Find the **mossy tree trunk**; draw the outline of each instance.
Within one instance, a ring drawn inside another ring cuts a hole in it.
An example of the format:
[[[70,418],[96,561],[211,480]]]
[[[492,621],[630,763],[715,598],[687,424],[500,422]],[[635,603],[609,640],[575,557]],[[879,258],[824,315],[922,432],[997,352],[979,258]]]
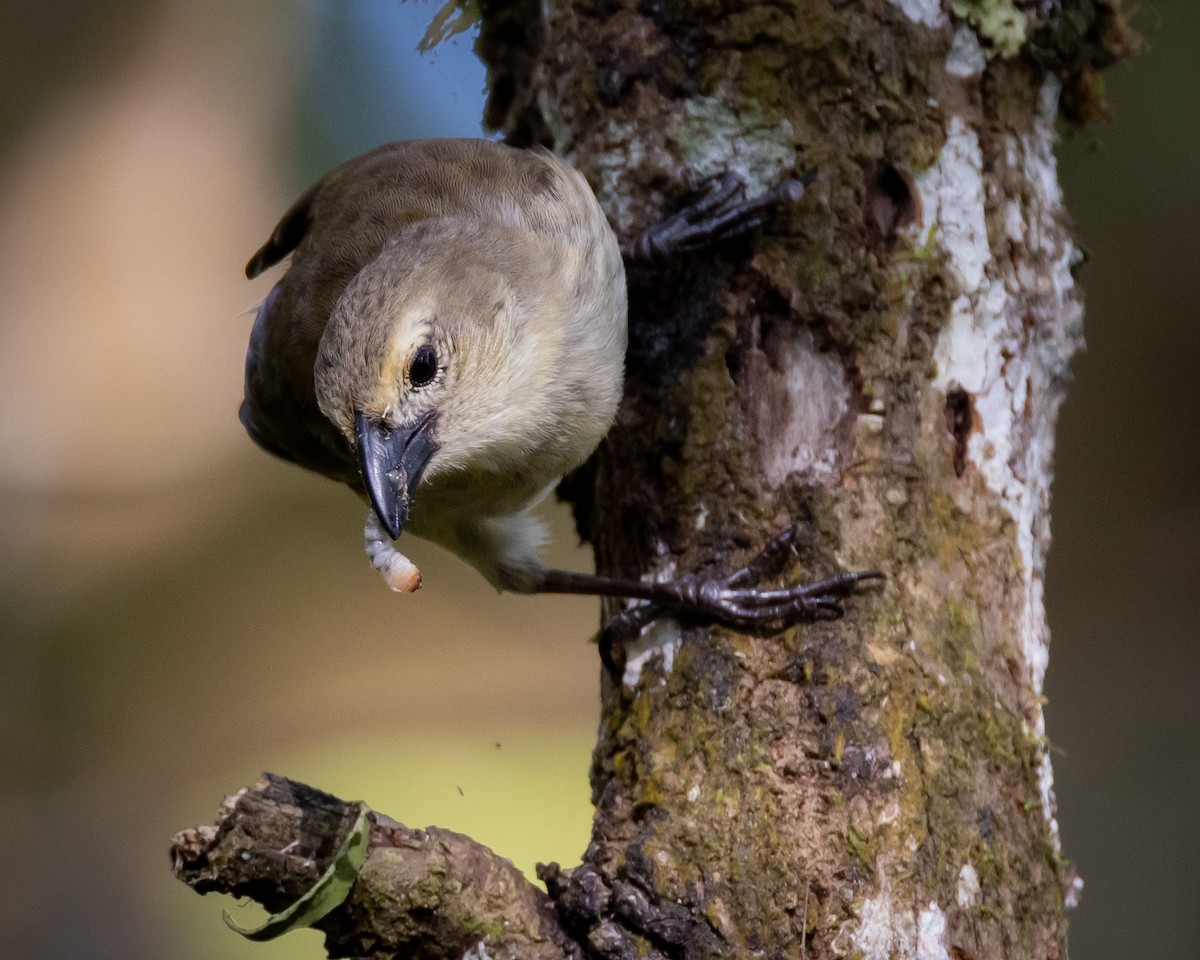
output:
[[[654,577],[732,569],[793,521],[805,531],[791,575],[815,577],[839,568],[884,570],[888,580],[850,599],[850,618],[757,638],[659,620],[629,653],[623,677],[603,676],[603,712],[593,768],[594,835],[578,869],[543,868],[549,898],[489,850],[448,832],[412,830],[372,813],[369,850],[344,901],[318,921],[332,957],[657,957],[1057,958],[1065,954],[1065,912],[1079,885],[1060,851],[1041,694],[1047,655],[1043,578],[1055,420],[1082,331],[1073,247],[1052,157],[1058,113],[1083,121],[1104,113],[1097,71],[1137,45],[1112,0],[799,0],[778,5],[726,0],[691,5],[623,0],[484,0],[480,50],[491,70],[490,122],[517,143],[544,143],[567,157],[592,181],[618,230],[629,237],[677,207],[709,177],[736,170],[756,193],[790,175],[814,173],[807,195],[754,238],[633,274],[626,403],[590,474],[570,486],[601,573]],[[173,850],[177,875],[198,889],[250,895],[280,910],[327,869],[359,811],[321,793],[270,776],[227,801],[217,825],[181,832]]]
[[[734,169],[755,193],[798,171],[816,173],[806,197],[753,242],[631,276],[631,337],[625,406],[596,466],[593,498],[582,506],[600,572],[651,577],[736,565],[792,520],[810,532],[794,572],[816,577],[840,567],[886,571],[884,587],[851,600],[849,621],[809,626],[765,639],[659,623],[631,655],[623,681],[606,680],[593,779],[597,818],[583,868],[546,879],[573,934],[604,955],[772,956],[1059,957],[1065,940],[1064,908],[1077,886],[1060,850],[1041,697],[1048,641],[1042,595],[1055,419],[1082,331],[1076,262],[1052,153],[1060,107],[1084,119],[1103,109],[1096,72],[1134,44],[1114,1],[914,0],[652,3],[622,0],[485,4],[481,49],[492,75],[489,120],[519,142],[541,142],[570,159],[592,181],[618,230],[628,236],[670,211],[707,178]]]

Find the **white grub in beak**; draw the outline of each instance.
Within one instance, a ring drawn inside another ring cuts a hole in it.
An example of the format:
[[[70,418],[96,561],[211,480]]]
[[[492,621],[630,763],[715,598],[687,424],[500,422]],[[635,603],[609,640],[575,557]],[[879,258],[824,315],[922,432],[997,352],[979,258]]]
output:
[[[370,509],[364,529],[364,545],[365,551],[374,568],[379,571],[388,587],[395,592],[404,593],[413,593],[423,584],[421,574],[413,563],[396,549],[374,510]]]

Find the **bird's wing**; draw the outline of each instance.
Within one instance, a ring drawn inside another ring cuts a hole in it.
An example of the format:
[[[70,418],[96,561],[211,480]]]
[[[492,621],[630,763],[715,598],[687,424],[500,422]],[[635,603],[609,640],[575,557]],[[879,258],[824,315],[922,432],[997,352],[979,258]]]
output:
[[[310,218],[314,199],[320,190],[324,181],[322,180],[307,189],[293,204],[283,216],[268,239],[255,253],[245,267],[245,274],[248,279],[253,279],[295,250],[309,228]]]

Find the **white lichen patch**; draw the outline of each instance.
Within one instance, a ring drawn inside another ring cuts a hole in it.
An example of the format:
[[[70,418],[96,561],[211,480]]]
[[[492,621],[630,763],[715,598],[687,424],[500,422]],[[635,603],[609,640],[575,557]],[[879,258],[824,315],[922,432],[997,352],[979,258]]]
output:
[[[605,212],[614,228],[620,233],[629,235],[639,224],[631,201],[637,192],[624,188],[623,180],[634,171],[662,174],[676,174],[679,161],[667,151],[660,140],[646,138],[632,121],[621,121],[610,119],[602,132],[605,143],[611,145],[610,149],[598,152],[596,156],[597,167],[595,188]]]
[[[1024,481],[1012,469],[1017,414],[1024,406],[1027,377],[1006,375],[1022,365],[1012,355],[1016,347],[1008,321],[1011,299],[1002,281],[988,281],[972,295],[963,294],[952,303],[950,319],[934,349],[938,372],[933,383],[942,390],[961,389],[971,394],[975,411],[983,426],[982,430],[972,433],[968,439],[967,456],[984,477],[990,487],[1010,508],[1017,506],[1024,491]]]
[[[682,633],[678,621],[670,617],[660,617],[643,630],[640,636],[626,646],[626,662],[622,683],[629,688],[635,687],[640,680],[644,668],[654,659],[659,659],[659,669],[664,676],[673,670],[675,656],[682,642]]]
[[[916,954],[917,960],[949,960],[949,955],[945,944],[946,922],[943,912],[935,902],[931,902],[919,912],[917,923],[917,945]]]
[[[640,192],[626,189],[623,181],[631,175],[642,181],[660,179],[665,182],[678,182],[683,171],[695,189],[725,173],[737,173],[744,182],[746,197],[769,190],[796,169],[796,149],[791,121],[753,106],[734,111],[723,97],[694,97],[680,110],[670,113],[671,121],[661,137],[647,138],[639,135],[631,121],[610,120],[601,135],[612,148],[596,153],[595,188],[606,215],[618,233],[628,234],[644,224],[629,200]]]
[[[901,811],[899,800],[894,797],[887,801],[879,812],[877,819],[878,826],[885,826],[893,823],[897,821],[900,815]]]
[[[965,909],[971,908],[978,900],[981,890],[978,874],[972,864],[966,863],[960,870],[957,883],[956,900],[959,907]]]
[[[947,255],[967,294],[977,291],[984,279],[986,266],[991,258],[985,213],[982,152],[977,134],[961,116],[950,117],[943,147],[936,163],[917,177],[915,183],[920,194],[925,215],[924,233],[919,242],[920,247],[928,244],[931,232],[936,224],[938,243]]]
[[[946,59],[945,68],[949,74],[964,79],[979,76],[986,66],[986,57],[975,32],[970,26],[964,24],[959,26],[955,33]]]
[[[491,960],[491,955],[487,950],[484,941],[480,940],[477,944],[467,950],[463,955],[463,960]]]
[[[892,0],[893,4],[897,7],[912,21],[933,29],[944,27],[949,24],[949,18],[940,0]]]
[[[750,430],[759,435],[772,438],[770,443],[759,444],[760,463],[766,482],[776,489],[795,474],[809,482],[835,483],[839,476],[837,431],[849,407],[850,388],[841,365],[835,356],[815,350],[810,334],[770,344],[772,356],[757,352],[748,357],[750,386],[743,392],[744,414]]]
[[[610,148],[596,153],[595,190],[613,227],[625,235],[644,226],[630,200],[640,192],[623,188],[624,179],[634,175],[641,181],[660,179],[664,182],[678,182],[681,171],[686,171],[695,189],[702,189],[706,182],[730,172],[738,174],[744,182],[747,197],[761,193],[782,182],[795,167],[795,134],[789,119],[751,105],[735,112],[724,97],[697,97],[687,101],[682,110],[668,111],[669,125],[658,137],[647,138],[631,121],[610,120],[600,134]]]
[[[1055,124],[1061,87],[1056,77],[1048,76],[1040,92],[1040,110],[1033,130],[1019,138],[1022,168],[1030,188],[1025,205],[1026,234],[1021,283],[1038,336],[1031,346],[1030,412],[1023,474],[1028,479],[1024,523],[1018,526],[1022,559],[1028,558],[1025,571],[1027,588],[1022,635],[1024,657],[1036,695],[1041,695],[1049,654],[1049,634],[1046,626],[1044,602],[1045,555],[1050,543],[1049,511],[1055,429],[1068,378],[1070,357],[1082,343],[1082,308],[1071,271],[1080,256],[1067,231],[1053,147],[1057,139]],[[1059,841],[1053,790],[1053,772],[1049,755],[1044,746],[1038,773],[1043,812],[1050,824],[1056,849]],[[1032,721],[1033,737],[1045,744],[1045,719],[1039,702]]]
[[[1055,851],[1061,850],[1059,829],[1059,825],[1056,817],[1056,802],[1054,791],[1053,767],[1048,751],[1043,746],[1043,752],[1039,762],[1038,772],[1039,792],[1043,813],[1049,826]],[[1044,713],[1039,707],[1038,716],[1039,727],[1044,731]]]
[[[1064,905],[1065,909],[1070,910],[1077,908],[1081,899],[1085,884],[1083,879],[1077,873],[1070,877],[1067,887],[1064,900]]]
[[[628,688],[634,688],[640,681],[644,668],[654,659],[659,660],[659,670],[664,677],[672,671],[676,654],[682,642],[682,632],[679,622],[672,617],[662,616],[653,621],[644,628],[636,639],[626,644],[626,659],[622,682]],[[676,576],[676,567],[664,542],[658,542],[657,547],[657,563],[649,578],[655,582],[668,582]]]
[[[970,394],[977,427],[969,436],[965,456],[1013,520],[1024,590],[1019,634],[1032,693],[1028,737],[1044,741],[1045,726],[1040,701],[1048,655],[1043,589],[1054,434],[1069,362],[1080,341],[1081,310],[1070,273],[1077,254],[1065,227],[1053,148],[1059,84],[1051,78],[1042,89],[1040,111],[1032,130],[1001,143],[1001,161],[1024,186],[1020,196],[997,200],[997,230],[1003,233],[1004,260],[992,258],[989,242],[980,146],[976,135],[959,116],[950,119],[946,145],[937,163],[916,181],[930,218],[925,227],[938,226],[936,240],[962,287],[934,350],[937,369],[933,384],[942,390],[963,389]],[[1043,753],[1039,773],[1043,811],[1056,846],[1058,841],[1049,757]]]
[[[855,908],[856,919],[845,923],[832,944],[838,955],[895,960],[949,960],[946,944],[946,920],[943,912],[936,902],[931,902],[917,911],[912,903],[893,896],[885,871],[880,871],[881,887],[877,894],[858,903]]]
[[[1005,235],[1008,240],[1015,243],[1023,241],[1025,225],[1021,202],[1017,199],[1011,199],[1004,204],[1004,225]],[[1015,293],[1020,290],[1015,281],[1010,284],[1011,292]]]
[[[914,958],[916,946],[916,920],[912,909],[894,901],[886,883],[877,895],[863,900],[855,909],[856,919],[843,928],[834,944],[834,949],[843,956],[855,954],[865,957],[884,957],[902,960]]]
[[[942,908],[932,902],[917,915],[917,960],[950,960],[950,956],[946,949],[946,914],[942,914]]]
[[[668,133],[669,139],[678,145],[686,168],[702,179],[712,179],[731,171],[737,173],[745,183],[748,196],[763,192],[778,184],[793,167],[795,160],[794,131],[788,119],[751,107],[734,111],[725,99],[716,97],[698,97],[687,101],[682,111],[672,115],[672,127]]]

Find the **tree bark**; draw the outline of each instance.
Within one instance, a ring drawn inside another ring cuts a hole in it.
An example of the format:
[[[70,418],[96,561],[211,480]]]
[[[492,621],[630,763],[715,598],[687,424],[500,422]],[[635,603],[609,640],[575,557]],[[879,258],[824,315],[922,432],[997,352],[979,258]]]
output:
[[[1049,644],[1042,597],[1055,419],[1082,334],[1077,261],[1054,169],[1055,118],[1089,119],[1104,112],[1096,71],[1136,47],[1115,0],[797,0],[793,3],[638,4],[624,0],[484,1],[480,50],[490,69],[489,122],[520,144],[543,143],[570,159],[592,182],[618,231],[627,237],[660,218],[710,177],[733,169],[755,193],[800,172],[816,174],[805,198],[752,240],[632,275],[626,402],[590,473],[568,487],[601,574],[652,577],[734,569],[791,521],[807,531],[791,575],[819,576],[838,568],[884,570],[887,582],[849,600],[849,618],[758,638],[660,620],[629,651],[624,677],[603,676],[603,710],[592,775],[596,812],[592,840],[578,869],[543,868],[558,931],[544,936],[562,955],[703,957],[1056,958],[1065,953],[1065,912],[1079,884],[1060,851],[1041,694]]]
[[[486,5],[481,47],[492,74],[488,119],[517,139],[543,142],[572,161],[594,183],[613,222],[626,236],[658,218],[706,178],[734,169],[755,193],[799,172],[816,173],[806,198],[754,243],[631,279],[631,329],[625,406],[596,463],[594,495],[582,509],[601,573],[655,577],[734,566],[786,524],[799,519],[811,535],[794,571],[816,577],[837,568],[885,570],[885,586],[850,601],[852,619],[758,639],[660,621],[632,655],[622,683],[606,682],[593,774],[596,824],[582,869],[547,881],[577,939],[607,920],[569,907],[578,884],[634,885],[653,905],[687,912],[689,928],[676,943],[615,912],[631,956],[648,947],[686,956],[1058,957],[1065,942],[1064,906],[1078,886],[1060,851],[1041,696],[1048,641],[1042,593],[1055,420],[1082,331],[1073,247],[1052,156],[1060,101],[1083,119],[1103,112],[1096,71],[1136,44],[1113,0],[1026,3],[1009,0],[801,0],[791,3],[644,4],[617,0]]]

